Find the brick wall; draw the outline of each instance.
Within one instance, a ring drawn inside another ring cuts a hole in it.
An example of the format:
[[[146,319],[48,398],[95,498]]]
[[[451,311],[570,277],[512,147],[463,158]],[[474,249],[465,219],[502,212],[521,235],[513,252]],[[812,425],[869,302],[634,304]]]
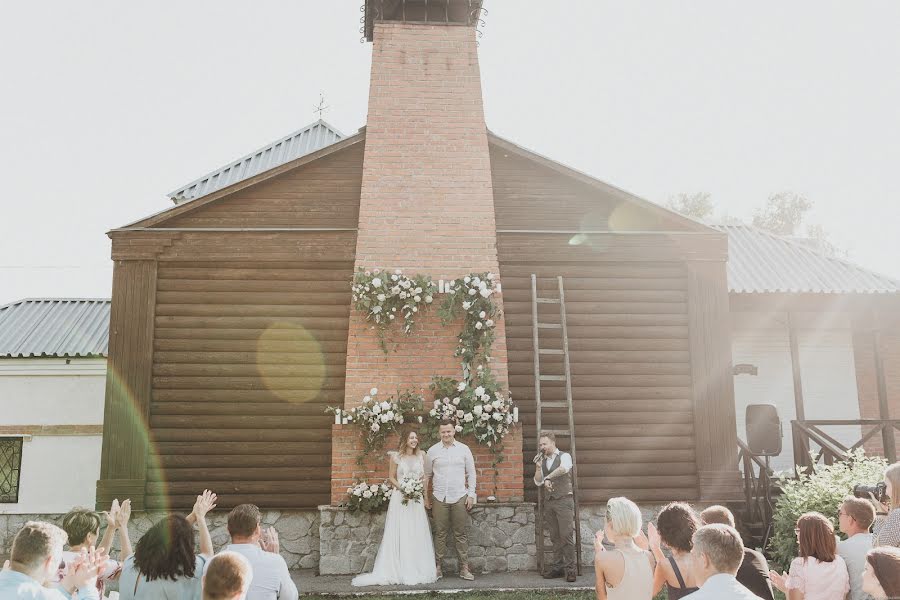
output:
[[[861,418],[879,419],[880,415],[877,382],[874,357],[873,337],[871,332],[855,328],[853,335],[853,341],[859,404]],[[889,413],[890,418],[900,419],[900,332],[892,330],[880,334],[880,342],[879,349],[884,367]],[[865,443],[865,451],[870,454],[884,454],[882,435],[877,434]],[[895,430],[895,444],[900,450],[900,432]],[[863,435],[869,431],[870,427],[863,427]]]
[[[457,278],[471,272],[499,272],[490,163],[474,28],[457,25],[428,25],[387,22],[375,24],[369,107],[355,266],[364,268],[403,269],[407,275],[426,274],[437,280]],[[396,350],[385,356],[372,327],[355,311],[351,314],[347,355],[345,408],[354,407],[373,385],[385,396],[407,387],[425,393],[433,375],[461,377],[460,361],[453,354],[461,322],[442,327],[435,307],[419,318],[413,337],[398,335],[388,341]],[[332,504],[344,502],[348,485],[357,477],[387,472],[384,456],[374,456],[361,468],[354,461],[361,448],[355,435],[349,428],[334,426]],[[504,461],[498,466],[498,500],[522,500],[521,434],[517,428],[506,440]],[[491,367],[499,382],[508,382],[504,321],[497,320]],[[485,473],[478,491],[482,498],[495,492]],[[488,453],[471,444],[479,466],[489,465]]]

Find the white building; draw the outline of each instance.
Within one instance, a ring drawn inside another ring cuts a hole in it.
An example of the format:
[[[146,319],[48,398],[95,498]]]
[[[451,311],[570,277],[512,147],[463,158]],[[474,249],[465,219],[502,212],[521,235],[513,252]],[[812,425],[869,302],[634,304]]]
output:
[[[96,482],[99,478],[109,324],[110,301],[102,299],[28,299],[0,307],[0,513],[65,513],[74,505],[94,507]]]

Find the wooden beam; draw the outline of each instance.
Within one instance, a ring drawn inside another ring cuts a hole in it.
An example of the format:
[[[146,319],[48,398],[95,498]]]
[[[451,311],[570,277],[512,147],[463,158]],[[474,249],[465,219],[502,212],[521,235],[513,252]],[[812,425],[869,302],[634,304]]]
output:
[[[799,421],[805,421],[805,406],[802,385],[801,367],[799,351],[799,344],[796,329],[794,325],[795,317],[789,312],[787,316],[792,372],[794,401],[795,405],[795,419]],[[808,458],[804,455],[805,447],[798,438],[796,434],[797,430],[792,429],[792,442],[794,461],[795,464],[806,464]]]
[[[879,314],[874,312],[873,317],[874,330],[873,328],[873,352],[877,382],[877,389],[879,405],[879,415],[881,419],[890,419],[891,417],[889,408],[884,366],[882,354],[880,350],[881,344],[881,337],[879,327]],[[897,452],[895,442],[894,426],[886,426],[882,430],[884,453],[890,463],[897,462]]]
[[[737,469],[737,441],[730,340],[730,327],[725,262],[690,261],[688,265],[688,304],[696,458],[699,477],[700,499],[720,502],[724,499],[742,497],[739,473]]]

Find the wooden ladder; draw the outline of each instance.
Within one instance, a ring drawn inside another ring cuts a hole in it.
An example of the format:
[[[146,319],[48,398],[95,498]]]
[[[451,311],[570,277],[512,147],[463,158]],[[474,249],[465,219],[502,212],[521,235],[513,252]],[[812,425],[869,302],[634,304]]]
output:
[[[563,278],[558,276],[558,298],[539,297],[537,289],[537,277],[532,273],[531,279],[533,342],[534,378],[536,426],[536,438],[538,442],[541,431],[551,432],[558,437],[568,437],[570,441],[569,451],[573,464],[571,473],[574,507],[576,561],[578,574],[582,573],[581,560],[582,556],[579,501],[574,414],[573,407],[570,363]],[[538,569],[543,573],[546,553],[553,550],[552,546],[546,546],[544,537],[544,487],[538,490],[536,528]],[[545,409],[567,409],[568,429],[543,429],[543,411]],[[541,383],[547,381],[565,381],[565,401],[543,402],[541,396]],[[540,355],[561,355],[563,359],[564,375],[542,375],[540,368]],[[560,308],[560,323],[543,323],[539,321],[538,306],[541,304],[558,304]],[[561,349],[541,348],[539,332],[541,329],[550,330],[559,330],[561,334]]]

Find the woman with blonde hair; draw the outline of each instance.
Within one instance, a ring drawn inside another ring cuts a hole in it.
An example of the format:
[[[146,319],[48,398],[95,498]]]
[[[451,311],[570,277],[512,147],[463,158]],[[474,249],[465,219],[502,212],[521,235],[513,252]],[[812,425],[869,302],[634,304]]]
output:
[[[400,487],[403,480],[412,478],[424,481],[425,454],[419,447],[419,439],[416,431],[410,430],[401,433],[398,451],[389,453],[389,481],[394,487],[389,502],[382,541],[379,547],[372,572],[359,575],[352,580],[352,586],[395,585],[413,585],[437,581],[437,572],[430,526],[422,498],[415,500],[405,499]]]
[[[884,482],[886,486],[886,494],[889,503],[885,504],[872,496],[871,500],[875,505],[877,515],[873,530],[873,547],[884,546],[900,547],[900,461],[887,467],[884,476]]]
[[[638,547],[634,538],[641,534],[642,520],[640,509],[631,501],[623,497],[614,497],[607,502],[606,513],[606,523],[603,531],[597,532],[594,545],[595,549],[596,590],[598,600],[651,600],[653,592],[655,561],[651,553]],[[615,549],[611,551],[606,550],[603,544],[604,533],[608,540],[615,545]]]
[[[770,578],[774,586],[784,593],[788,600],[844,600],[850,589],[848,569],[842,557],[837,554],[837,546],[833,525],[823,514],[811,512],[800,515],[795,528],[799,544],[799,556],[792,561],[788,575],[770,571]]]

